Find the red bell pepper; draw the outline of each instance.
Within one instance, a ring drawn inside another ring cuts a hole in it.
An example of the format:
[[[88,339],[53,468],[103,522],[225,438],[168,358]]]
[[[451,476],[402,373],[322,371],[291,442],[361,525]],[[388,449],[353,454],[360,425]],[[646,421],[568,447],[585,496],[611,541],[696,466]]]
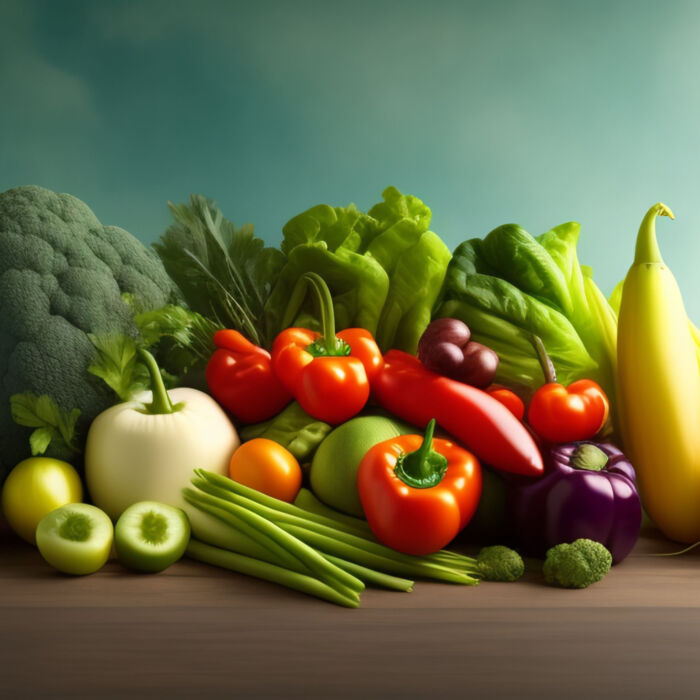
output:
[[[482,461],[497,469],[527,476],[541,476],[544,471],[542,456],[531,434],[506,406],[482,390],[437,374],[424,367],[418,358],[398,350],[391,350],[384,355],[384,363],[373,384],[373,394],[381,406],[393,414],[417,426],[425,427],[433,416],[439,425],[461,442]]]
[[[322,278],[314,273],[307,273],[300,280],[300,284],[309,285],[316,292],[321,312],[323,334],[301,328],[288,328],[279,333],[272,346],[272,366],[275,373],[307,413],[316,418],[331,424],[342,423],[358,413],[366,404],[370,391],[370,378],[375,377],[382,364],[382,355],[368,330],[358,328],[346,329],[336,334],[333,306],[329,290]],[[296,289],[292,296],[299,302],[302,298]],[[291,315],[288,309],[286,317]]]
[[[476,510],[481,494],[482,477],[480,463],[471,453],[446,440],[432,438],[436,420],[430,420],[424,437],[417,435],[403,435],[377,444],[367,452],[358,469],[358,491],[366,518],[373,532],[380,542],[400,552],[416,555],[426,555],[437,551],[449,543],[467,524]]]
[[[535,392],[528,407],[528,422],[535,432],[545,440],[551,443],[564,443],[591,439],[600,431],[606,422],[609,414],[609,402],[602,388],[594,380],[584,379],[578,380],[566,386],[556,382],[556,375],[554,367],[539,337],[533,335],[533,343],[541,363],[546,383]]]
[[[217,348],[210,359],[206,369],[206,377],[209,388],[215,399],[237,419],[244,423],[253,423],[268,419],[280,412],[293,399],[291,394],[273,372],[270,353],[252,343],[236,330],[226,329],[215,332],[213,339]]]

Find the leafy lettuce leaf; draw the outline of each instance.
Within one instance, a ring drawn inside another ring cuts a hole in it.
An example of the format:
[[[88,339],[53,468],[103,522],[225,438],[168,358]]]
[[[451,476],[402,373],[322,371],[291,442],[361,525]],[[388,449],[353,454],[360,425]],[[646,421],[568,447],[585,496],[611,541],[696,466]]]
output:
[[[614,396],[614,370],[616,350],[616,315],[594,282],[591,269],[580,266],[576,251],[580,226],[573,222],[560,225],[536,238],[514,223],[499,227],[482,239],[472,239],[459,244],[448,267],[441,303],[435,315],[460,318],[470,326],[474,339],[494,349],[501,359],[496,380],[507,385],[518,386],[527,394],[541,386],[543,375],[530,341],[532,332],[541,337],[556,369],[559,381],[566,384],[584,376],[598,381],[612,400]]]
[[[328,285],[333,297],[337,330],[352,326],[364,327],[374,334],[382,350],[395,347],[415,353],[420,336],[430,321],[432,310],[438,298],[451,252],[434,232],[429,231],[431,211],[418,197],[403,194],[393,186],[383,191],[383,200],[364,214],[352,204],[346,207],[333,207],[323,204],[315,206],[290,220],[283,229],[284,240],[280,248],[288,257],[265,307],[267,337],[280,331],[288,300],[300,276],[312,270],[322,276]],[[310,299],[295,320],[295,325],[318,329],[316,309]]]

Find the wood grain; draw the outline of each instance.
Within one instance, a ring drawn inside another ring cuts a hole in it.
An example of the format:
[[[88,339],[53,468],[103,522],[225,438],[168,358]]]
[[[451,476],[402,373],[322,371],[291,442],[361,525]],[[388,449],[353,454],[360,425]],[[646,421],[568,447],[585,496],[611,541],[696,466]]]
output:
[[[561,591],[542,584],[534,559],[524,580],[514,584],[484,584],[469,588],[419,582],[411,594],[366,590],[359,610],[347,610],[268,584],[185,560],[158,575],[133,575],[113,561],[95,575],[76,579],[55,573],[32,548],[5,532],[0,537],[0,697],[218,697],[423,698],[442,696],[460,698],[610,697],[627,698],[697,697],[700,674],[700,557],[692,554],[674,558],[652,557],[651,552],[674,550],[674,545],[647,534],[630,557],[601,582],[583,591]]]

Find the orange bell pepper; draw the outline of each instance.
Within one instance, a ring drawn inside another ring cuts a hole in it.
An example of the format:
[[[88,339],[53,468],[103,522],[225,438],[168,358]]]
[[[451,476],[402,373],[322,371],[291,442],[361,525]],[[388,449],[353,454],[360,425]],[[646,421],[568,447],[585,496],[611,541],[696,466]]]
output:
[[[449,441],[432,437],[436,422],[433,418],[428,424],[425,435],[403,435],[377,444],[368,451],[360,464],[358,472],[358,491],[365,515],[373,532],[380,542],[400,552],[416,555],[426,555],[442,549],[464,528],[475,512],[481,495],[482,477],[480,464],[473,454]]]
[[[366,404],[370,391],[370,381],[382,366],[382,356],[372,336],[367,330],[358,328],[346,329],[336,334],[332,300],[329,290],[322,278],[314,273],[307,273],[300,279],[301,283],[310,285],[317,295],[320,306],[323,330],[322,334],[303,328],[288,328],[279,333],[273,344],[271,355],[273,371],[306,412],[315,418],[331,424],[342,423],[358,413]]]

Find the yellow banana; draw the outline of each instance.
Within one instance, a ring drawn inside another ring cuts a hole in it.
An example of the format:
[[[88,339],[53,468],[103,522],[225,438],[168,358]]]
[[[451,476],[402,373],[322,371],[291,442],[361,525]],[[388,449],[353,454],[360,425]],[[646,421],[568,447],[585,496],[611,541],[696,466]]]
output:
[[[619,314],[620,305],[624,280],[621,280],[614,289],[609,299],[610,306],[615,313],[615,314]],[[689,318],[688,320],[689,328],[695,344],[696,357],[699,365],[700,365],[700,330]]]
[[[688,319],[689,328],[695,344],[696,358],[700,367],[700,330]]]
[[[700,539],[700,368],[696,351],[697,347],[675,278],[663,262],[656,239],[655,222],[658,215],[674,217],[669,208],[659,202],[648,211],[639,229],[634,261],[625,279],[618,319],[618,358],[617,369],[618,401],[624,447],[637,472],[641,497],[648,514],[667,537],[680,542],[694,542]]]

